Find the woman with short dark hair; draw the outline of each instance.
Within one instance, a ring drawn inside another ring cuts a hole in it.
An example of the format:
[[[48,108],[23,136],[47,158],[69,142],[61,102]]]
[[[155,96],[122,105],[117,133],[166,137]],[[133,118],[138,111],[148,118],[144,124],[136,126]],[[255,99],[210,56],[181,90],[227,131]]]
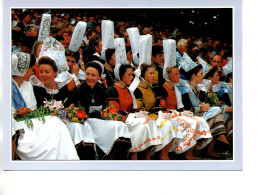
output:
[[[119,160],[126,159],[128,154],[128,150],[130,149],[131,145],[127,126],[121,121],[106,120],[102,120],[102,112],[105,107],[105,89],[97,81],[101,79],[103,72],[104,67],[102,63],[98,61],[91,61],[86,64],[85,70],[85,81],[74,89],[75,98],[74,101],[77,106],[79,104],[84,107],[87,114],[88,114],[89,118],[86,123],[88,123],[92,129],[93,135],[96,143],[102,151],[99,154],[100,159],[111,159]]]

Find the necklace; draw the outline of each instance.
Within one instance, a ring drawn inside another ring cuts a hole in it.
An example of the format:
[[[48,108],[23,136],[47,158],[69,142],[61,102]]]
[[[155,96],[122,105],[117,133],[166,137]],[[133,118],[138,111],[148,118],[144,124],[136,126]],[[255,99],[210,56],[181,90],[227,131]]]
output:
[[[91,103],[94,104],[95,103],[94,94],[90,94],[92,99],[91,98]]]
[[[91,87],[89,91],[90,97],[90,101],[93,105],[95,102],[95,90],[96,92],[95,87],[92,88]]]
[[[47,93],[48,91],[51,97],[51,103],[53,106],[54,100],[54,94],[55,94],[54,90],[55,86],[55,82],[54,81],[53,88],[52,89],[46,88],[47,89]]]

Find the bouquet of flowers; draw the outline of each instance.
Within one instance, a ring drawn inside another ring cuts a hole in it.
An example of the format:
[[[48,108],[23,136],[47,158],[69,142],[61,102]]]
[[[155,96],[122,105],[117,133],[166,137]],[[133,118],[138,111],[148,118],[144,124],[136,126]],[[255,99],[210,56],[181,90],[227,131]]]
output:
[[[107,107],[103,110],[102,114],[102,118],[106,120],[110,120],[121,121],[122,119],[122,117],[117,110],[113,105],[111,105]]]
[[[218,99],[217,94],[213,93],[208,93],[205,99],[205,103],[209,103],[211,107],[214,106],[218,105],[219,100]]]
[[[80,104],[79,107],[75,107],[74,104],[70,105],[68,108],[64,108],[63,104],[54,100],[53,104],[49,104],[48,101],[46,101],[44,102],[47,108],[48,107],[52,112],[52,116],[56,116],[60,118],[63,122],[67,124],[69,121],[72,122],[84,123],[84,122],[88,117],[88,116],[85,111],[84,106],[83,108]],[[64,104],[66,102],[67,98],[64,100]]]
[[[51,103],[46,100],[48,99],[45,99],[44,104],[45,104],[45,108],[49,108],[49,109],[51,112],[53,116],[57,116],[58,112],[62,109],[64,109],[63,103],[61,101],[57,101],[55,100]],[[64,104],[66,102],[67,98],[64,100]]]
[[[15,118],[17,122],[22,121],[24,120],[29,128],[33,129],[33,123],[31,119],[36,118],[44,123],[45,123],[45,118],[43,117],[51,115],[59,109],[55,106],[51,109],[49,105],[48,107],[46,101],[44,101],[45,105],[41,105],[39,108],[32,111],[28,113]]]
[[[70,105],[69,107],[64,109],[64,111],[60,112],[58,113],[60,114],[58,114],[61,119],[65,122],[66,121],[82,123],[83,125],[84,121],[88,118],[88,116],[85,111],[84,107],[80,106],[79,107],[75,107],[74,104]]]

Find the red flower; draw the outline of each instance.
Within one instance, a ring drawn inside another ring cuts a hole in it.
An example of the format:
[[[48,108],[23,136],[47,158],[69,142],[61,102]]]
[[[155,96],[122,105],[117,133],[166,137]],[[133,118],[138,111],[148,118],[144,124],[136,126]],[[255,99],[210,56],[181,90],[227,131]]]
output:
[[[76,114],[78,118],[82,119],[85,118],[86,114],[84,110],[77,110]]]
[[[108,109],[110,114],[111,113],[115,115],[116,113],[117,115],[117,109],[113,107],[109,107]]]

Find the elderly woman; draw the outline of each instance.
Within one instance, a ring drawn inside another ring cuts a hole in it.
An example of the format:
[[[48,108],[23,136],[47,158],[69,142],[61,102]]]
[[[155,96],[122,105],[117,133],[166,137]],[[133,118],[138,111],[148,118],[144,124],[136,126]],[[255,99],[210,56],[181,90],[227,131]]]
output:
[[[217,107],[210,107],[210,103],[203,103],[199,98],[199,93],[196,88],[198,84],[203,82],[204,75],[202,65],[198,65],[191,59],[186,52],[179,62],[181,69],[180,68],[181,74],[188,80],[181,80],[179,86],[178,84],[178,88],[182,95],[183,105],[184,103],[184,109],[191,110],[195,112],[195,114],[199,115],[206,119],[210,127],[213,138],[212,142],[208,145],[207,155],[213,158],[221,158],[221,156],[214,151],[214,147],[217,140],[224,143],[229,144],[227,140],[225,135],[227,134],[224,123],[223,112],[221,108]]]
[[[103,66],[101,62],[97,61],[92,61],[87,64],[85,68],[86,72],[86,81],[81,84],[74,89],[75,97],[74,101],[76,105],[78,101],[84,108],[90,118],[86,122],[91,126],[96,143],[100,148],[104,152],[103,159],[126,159],[128,154],[128,150],[130,149],[131,145],[127,126],[123,122],[119,121],[105,120],[101,120],[102,116],[102,111],[105,105],[105,89],[98,82],[101,78],[103,71]]]
[[[31,130],[24,121],[15,122],[14,130],[18,129],[23,128],[25,132],[22,139],[19,140],[19,145],[17,148],[17,153],[19,157],[23,160],[79,160],[78,156],[72,141],[68,130],[65,124],[57,117],[45,116],[45,122],[40,121],[37,119],[31,119],[33,126]],[[16,113],[15,118],[18,120],[20,116],[24,115],[31,112],[36,109],[36,105],[37,103],[34,94],[33,88],[28,81],[33,72],[35,60],[33,60],[33,57],[25,53],[19,52],[12,54],[12,92],[12,106],[13,114]]]

